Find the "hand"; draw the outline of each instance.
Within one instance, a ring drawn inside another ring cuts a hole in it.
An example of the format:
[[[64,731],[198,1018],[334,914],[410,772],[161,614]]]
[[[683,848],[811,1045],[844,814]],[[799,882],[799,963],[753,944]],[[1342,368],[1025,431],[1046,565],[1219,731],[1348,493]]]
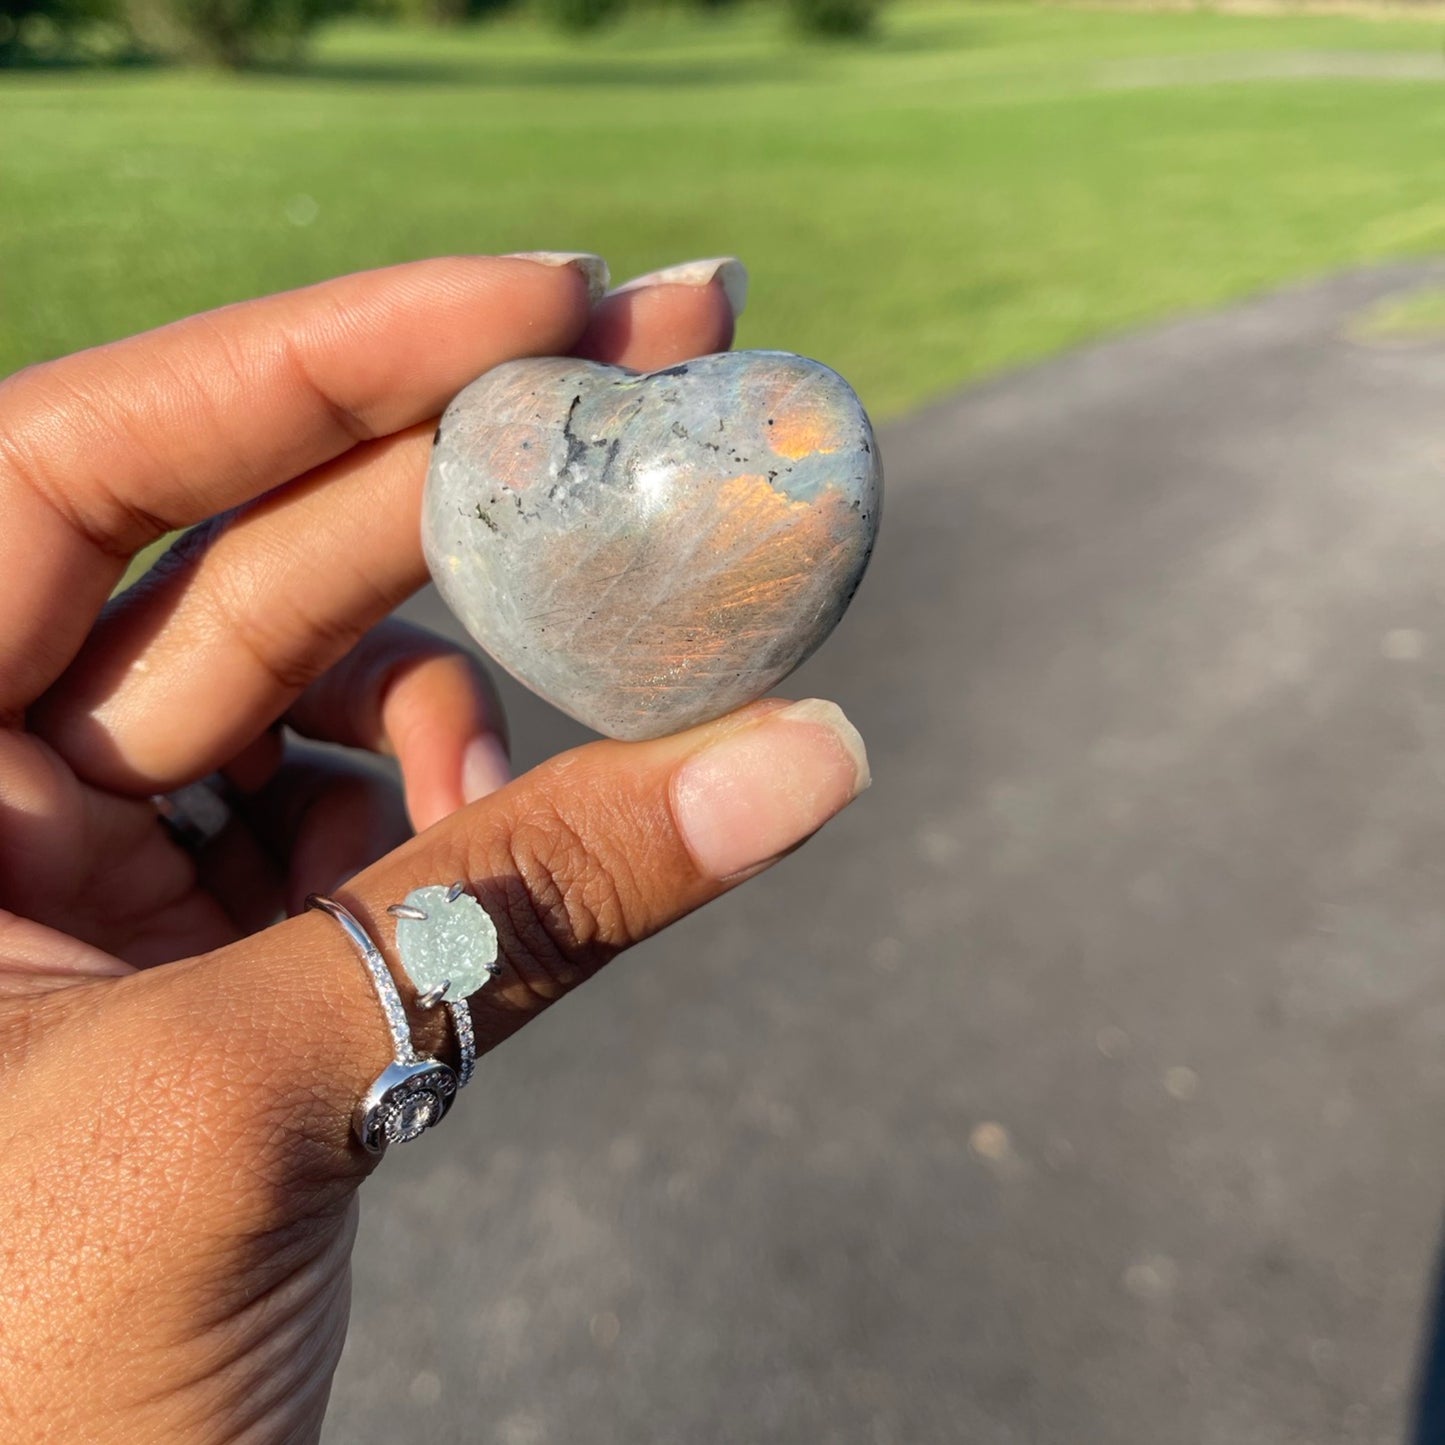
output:
[[[498,924],[503,970],[472,1010],[482,1053],[625,948],[768,865],[845,805],[868,780],[861,742],[832,705],[764,703],[678,737],[642,744],[595,743],[506,785],[498,705],[473,661],[440,640],[385,619],[425,579],[415,520],[435,414],[472,377],[511,356],[575,352],[650,369],[729,345],[733,319],[721,284],[644,286],[593,305],[578,267],[523,259],[465,258],[404,266],[234,307],[19,374],[0,386],[0,913],[0,1435],[16,1442],[301,1441],[316,1438],[345,1329],[356,1189],[373,1161],[349,1137],[351,1107],[390,1057],[367,975],[334,922],[314,912],[292,917],[308,890],[335,891],[387,948],[386,906],[421,884],[467,879]],[[238,818],[197,860],[175,845],[149,798],[220,770],[234,789]],[[142,584],[106,603],[134,552],[178,527],[194,528]],[[368,750],[398,758],[415,839],[399,794],[363,757]],[[447,1055],[440,1010],[416,1017],[422,1047]],[[281,719],[298,735],[355,752],[282,741]]]

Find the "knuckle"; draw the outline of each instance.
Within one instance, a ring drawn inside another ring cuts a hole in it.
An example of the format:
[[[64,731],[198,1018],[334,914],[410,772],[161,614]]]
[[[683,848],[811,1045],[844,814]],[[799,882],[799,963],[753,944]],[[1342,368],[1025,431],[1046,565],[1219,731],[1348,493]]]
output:
[[[503,957],[512,963],[529,994],[528,1004],[539,1008],[594,974],[635,937],[631,919],[633,879],[613,853],[586,840],[604,835],[550,801],[542,801],[515,818],[505,844],[505,856],[483,885],[494,892],[487,902],[496,905]]]
[[[278,335],[277,342],[292,373],[328,414],[339,434],[351,443],[363,443],[376,439],[378,432],[359,411],[340,403],[316,376],[310,363],[307,348],[294,334],[283,330]],[[355,330],[345,307],[329,297],[324,304],[324,310],[317,319],[320,329],[347,335]]]
[[[130,419],[123,411],[117,412],[73,375],[62,361],[34,365],[8,378],[0,392],[0,415],[8,423],[0,435],[0,470],[48,507],[66,526],[104,556],[124,561],[141,547],[176,528],[171,518],[149,509],[107,485],[103,472],[70,473],[47,455],[56,450],[56,437],[63,439],[60,455],[84,456],[88,448],[88,418],[104,416],[109,429],[129,438]]]
[[[220,634],[229,638],[250,660],[276,690],[287,695],[298,694],[352,648],[365,632],[365,622],[344,615],[331,616],[270,600],[263,608],[247,580],[233,581],[227,568],[211,568],[206,587],[195,587],[195,604],[209,612]]]

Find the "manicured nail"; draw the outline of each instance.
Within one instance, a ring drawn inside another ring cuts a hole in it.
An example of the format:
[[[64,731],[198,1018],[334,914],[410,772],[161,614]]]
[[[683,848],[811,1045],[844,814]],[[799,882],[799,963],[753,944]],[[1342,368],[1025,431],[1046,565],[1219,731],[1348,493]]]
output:
[[[496,791],[512,780],[512,770],[506,750],[498,736],[493,733],[484,733],[472,739],[464,748],[462,766],[462,789],[464,800],[471,803]]]
[[[835,703],[811,699],[768,714],[762,721],[730,733],[683,765],[672,784],[675,819],[697,863],[710,876],[721,880],[775,858],[813,833],[869,786],[871,781],[865,747],[859,734]]]
[[[596,302],[606,291],[610,280],[609,266],[602,257],[592,253],[533,251],[518,253],[509,253],[502,259],[520,259],[551,267],[571,266],[582,274],[586,282],[590,301]]]
[[[747,303],[749,279],[746,267],[736,257],[723,257],[682,263],[634,278],[615,288],[610,294],[616,295],[647,287],[666,285],[706,286],[716,280],[722,287],[735,318],[741,316]]]

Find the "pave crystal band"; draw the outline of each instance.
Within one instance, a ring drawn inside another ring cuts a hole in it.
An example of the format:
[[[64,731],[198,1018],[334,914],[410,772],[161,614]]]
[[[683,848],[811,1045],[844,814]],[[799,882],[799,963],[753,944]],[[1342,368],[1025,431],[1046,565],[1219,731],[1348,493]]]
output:
[[[472,1078],[476,1063],[476,1041],[469,1001],[463,1000],[447,1002],[445,1006],[452,1020],[457,1037],[459,1060],[457,1071],[458,1089],[465,1087]]]
[[[410,1141],[440,1121],[450,1108],[459,1086],[457,1074],[443,1062],[417,1053],[412,1043],[409,1019],[395,982],[379,949],[356,918],[340,902],[315,893],[306,899],[307,908],[326,913],[339,925],[357,951],[371,978],[392,1043],[393,1062],[380,1074],[356,1106],[352,1123],[358,1140],[369,1153],[380,1154],[391,1144]]]

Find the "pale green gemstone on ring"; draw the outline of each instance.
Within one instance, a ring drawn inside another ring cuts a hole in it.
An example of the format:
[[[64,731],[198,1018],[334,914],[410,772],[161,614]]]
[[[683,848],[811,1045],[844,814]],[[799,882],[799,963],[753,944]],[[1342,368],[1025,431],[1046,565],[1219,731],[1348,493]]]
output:
[[[433,885],[413,890],[404,901],[405,906],[426,913],[426,919],[398,918],[396,926],[396,946],[403,968],[419,996],[449,981],[444,1000],[461,1000],[480,989],[491,977],[498,952],[496,927],[476,898],[464,892],[449,902],[447,885]]]

